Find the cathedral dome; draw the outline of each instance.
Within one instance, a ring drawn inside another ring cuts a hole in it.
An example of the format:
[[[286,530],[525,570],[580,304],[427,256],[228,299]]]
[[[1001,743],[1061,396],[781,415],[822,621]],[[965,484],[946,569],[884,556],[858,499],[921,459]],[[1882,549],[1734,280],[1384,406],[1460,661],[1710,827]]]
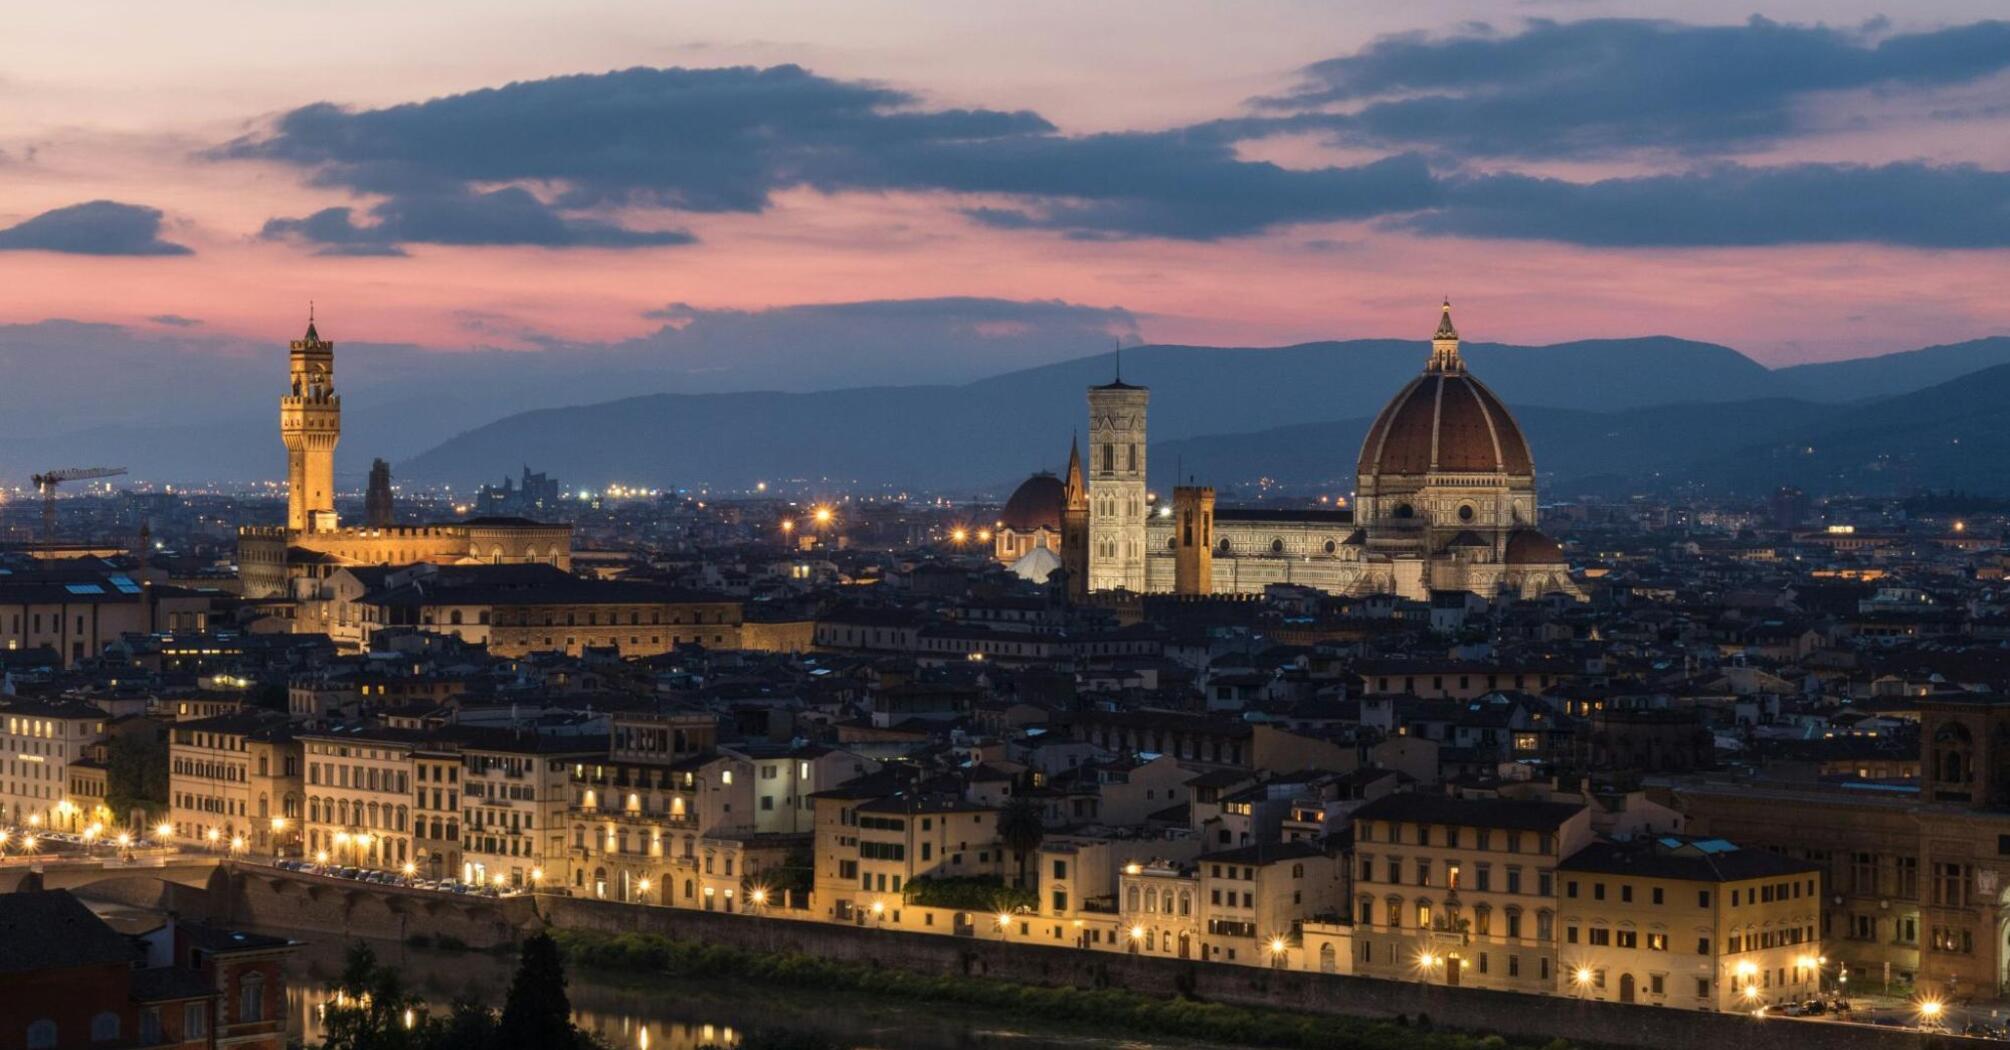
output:
[[[1550,565],[1562,563],[1565,559],[1561,548],[1553,539],[1534,529],[1525,528],[1516,530],[1510,537],[1505,550],[1505,562],[1510,565]]]
[[[1497,395],[1465,371],[1447,303],[1433,343],[1433,354],[1425,373],[1409,383],[1388,404],[1372,423],[1358,459],[1358,474],[1368,477],[1423,475],[1433,473],[1480,473],[1532,476],[1532,454],[1520,428]]]
[[[1043,529],[1057,533],[1061,531],[1063,514],[1066,504],[1065,486],[1057,476],[1044,472],[1032,476],[1020,485],[1009,498],[999,516],[998,527],[1028,534]]]

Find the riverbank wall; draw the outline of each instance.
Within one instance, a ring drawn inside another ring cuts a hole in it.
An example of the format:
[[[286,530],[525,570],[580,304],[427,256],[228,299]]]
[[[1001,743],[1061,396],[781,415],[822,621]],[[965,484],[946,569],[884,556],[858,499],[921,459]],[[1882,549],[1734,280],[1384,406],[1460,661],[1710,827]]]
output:
[[[1746,1050],[1990,1050],[2000,1043],[1892,1028],[1685,1011],[1629,1004],[1527,996],[1502,992],[988,939],[903,932],[790,918],[655,907],[559,896],[458,896],[336,879],[247,865],[218,870],[203,889],[181,886],[148,891],[130,879],[95,887],[139,906],[162,906],[217,921],[262,929],[404,941],[416,936],[483,949],[504,947],[547,927],[615,934],[640,933],[766,952],[795,952],[834,961],[927,973],[984,977],[1037,985],[1121,989],[1168,998],[1182,996],[1238,1006],[1278,1008],[1342,1016],[1395,1019],[1536,1041],[1558,1038],[1583,1045],[1669,1050],[1728,1044]]]
[[[990,940],[911,933],[816,922],[668,908],[644,908],[598,900],[540,897],[541,916],[553,927],[615,934],[636,932],[762,951],[793,951],[835,961],[940,974],[957,974],[1052,986],[1113,987],[1161,997],[1189,996],[1205,1001],[1369,1018],[1426,1020],[1438,1026],[1539,1041],[1557,1037],[1579,1044],[1664,1050],[1691,1050],[1696,1046],[1734,1045],[1743,1050],[1981,1050],[2001,1044],[1955,1036],[1930,1035],[1900,1029],[1684,1011],[1638,1005],[1529,996],[1495,991]]]

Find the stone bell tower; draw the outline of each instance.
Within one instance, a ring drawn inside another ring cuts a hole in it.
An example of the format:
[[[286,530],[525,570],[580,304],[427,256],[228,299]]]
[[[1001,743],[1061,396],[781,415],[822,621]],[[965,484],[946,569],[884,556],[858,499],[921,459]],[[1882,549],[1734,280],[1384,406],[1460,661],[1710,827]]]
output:
[[[341,429],[341,400],[333,385],[332,354],[334,344],[320,339],[310,312],[310,321],[303,338],[290,343],[290,390],[281,400],[280,427],[288,458],[288,530],[296,532],[331,532],[338,526],[334,506],[333,457]]]
[[[1088,495],[1090,504],[1089,591],[1125,589],[1138,594],[1145,590],[1146,526],[1149,513],[1146,474],[1148,388],[1125,383],[1119,373],[1114,382],[1090,388],[1088,395],[1090,414]]]

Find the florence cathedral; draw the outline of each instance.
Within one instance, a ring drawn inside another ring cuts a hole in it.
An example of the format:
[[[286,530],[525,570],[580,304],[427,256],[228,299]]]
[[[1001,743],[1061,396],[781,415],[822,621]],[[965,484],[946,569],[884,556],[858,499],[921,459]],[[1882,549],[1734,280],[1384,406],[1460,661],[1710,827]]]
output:
[[[1088,390],[1090,420],[1087,464],[1072,448],[1066,480],[1042,473],[1022,484],[1005,505],[994,536],[996,557],[1028,578],[1043,579],[1059,567],[1076,595],[1105,591],[1202,595],[1261,593],[1268,584],[1295,584],[1343,595],[1389,594],[1424,601],[1434,590],[1534,597],[1558,592],[1582,600],[1559,545],[1539,531],[1533,459],[1521,429],[1500,399],[1465,368],[1448,302],[1444,305],[1424,371],[1395,394],[1373,421],[1357,459],[1353,508],[1326,510],[1217,507],[1212,487],[1178,484],[1169,502],[1154,501],[1145,483],[1149,389],[1117,380]]]

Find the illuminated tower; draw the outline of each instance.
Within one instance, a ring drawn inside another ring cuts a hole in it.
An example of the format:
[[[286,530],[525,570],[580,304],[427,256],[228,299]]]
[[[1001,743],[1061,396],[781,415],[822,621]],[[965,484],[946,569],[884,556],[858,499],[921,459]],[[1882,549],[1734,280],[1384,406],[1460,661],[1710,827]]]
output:
[[[1064,487],[1065,499],[1062,521],[1060,557],[1066,574],[1067,597],[1072,600],[1085,597],[1088,587],[1088,557],[1090,538],[1090,503],[1082,466],[1078,443],[1072,440]]]
[[[1178,485],[1173,490],[1175,575],[1174,593],[1181,595],[1207,595],[1212,593],[1213,561],[1213,523],[1216,500],[1215,489],[1207,486]]]
[[[1141,594],[1145,588],[1145,556],[1147,505],[1146,473],[1148,388],[1124,383],[1119,372],[1114,382],[1088,389],[1090,416],[1089,499],[1090,503],[1089,591],[1124,589]]]
[[[325,532],[337,528],[333,491],[333,454],[340,437],[340,396],[334,392],[332,366],[333,344],[320,339],[311,316],[304,338],[290,343],[290,392],[281,398],[281,432],[288,455],[288,529],[297,532]]]

